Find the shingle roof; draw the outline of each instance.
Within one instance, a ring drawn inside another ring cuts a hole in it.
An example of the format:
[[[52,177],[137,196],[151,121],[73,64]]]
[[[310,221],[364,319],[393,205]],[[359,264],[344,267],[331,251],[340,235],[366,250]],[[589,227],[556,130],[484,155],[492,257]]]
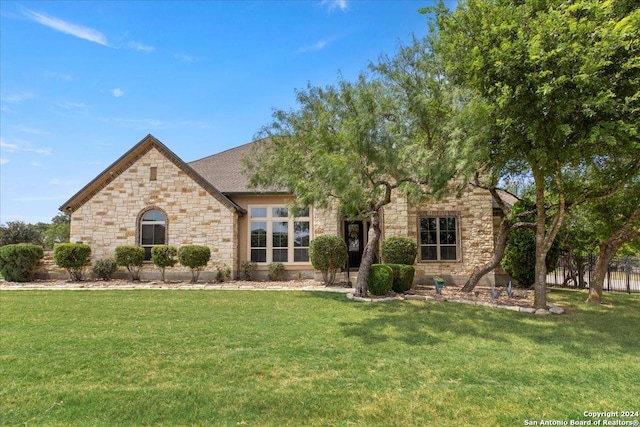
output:
[[[244,168],[242,162],[243,157],[249,154],[254,143],[252,142],[194,161],[187,164],[224,194],[250,194],[263,192],[274,193],[278,193],[278,191],[263,191],[249,188],[249,181],[248,177],[242,174]]]

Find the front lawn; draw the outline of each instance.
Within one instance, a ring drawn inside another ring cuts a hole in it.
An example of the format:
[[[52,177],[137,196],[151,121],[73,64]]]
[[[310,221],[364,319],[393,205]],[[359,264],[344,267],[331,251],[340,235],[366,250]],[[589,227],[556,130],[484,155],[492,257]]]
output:
[[[4,291],[0,292],[0,425],[197,425],[320,426],[525,425],[525,420],[587,420],[584,411],[640,411],[640,295],[605,294],[606,306],[585,305],[586,292],[553,289],[549,300],[568,309],[566,315],[541,317],[523,313],[451,303],[416,301],[360,303],[347,300],[343,294],[263,291]]]

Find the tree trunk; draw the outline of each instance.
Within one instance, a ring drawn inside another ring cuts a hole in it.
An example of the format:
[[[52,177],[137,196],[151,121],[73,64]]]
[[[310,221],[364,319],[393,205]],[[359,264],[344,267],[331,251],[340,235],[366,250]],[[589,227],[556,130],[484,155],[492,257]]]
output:
[[[356,287],[354,295],[360,297],[364,297],[367,295],[368,285],[368,281],[370,274],[370,270],[375,258],[376,251],[381,234],[380,221],[380,213],[379,210],[372,215],[370,228],[368,234],[368,241],[365,247],[358,273],[358,277],[356,283]]]
[[[508,237],[511,227],[510,221],[505,218],[503,218],[496,241],[493,255],[489,261],[483,265],[475,267],[472,274],[462,289],[463,292],[471,292],[479,282],[481,278],[499,265],[504,255]]]
[[[547,274],[546,257],[564,220],[566,213],[565,197],[562,179],[559,167],[556,170],[555,182],[559,200],[558,211],[547,231],[547,224],[545,200],[545,181],[541,170],[530,163],[532,166],[533,175],[536,188],[536,258],[535,271],[534,294],[534,308],[539,309],[547,309],[546,286],[546,278]]]
[[[587,302],[600,304],[602,301],[602,295],[604,280],[610,262],[622,245],[626,242],[635,238],[640,237],[640,230],[637,226],[637,222],[640,217],[640,206],[630,215],[630,216],[622,227],[614,232],[606,239],[600,242],[599,247],[599,253],[596,260],[594,276],[589,284],[589,294]]]
[[[611,252],[601,246],[600,251],[596,259],[594,273],[589,284],[589,292],[587,302],[596,304],[600,304],[602,301],[602,296],[604,280],[608,270],[608,266],[616,251]]]

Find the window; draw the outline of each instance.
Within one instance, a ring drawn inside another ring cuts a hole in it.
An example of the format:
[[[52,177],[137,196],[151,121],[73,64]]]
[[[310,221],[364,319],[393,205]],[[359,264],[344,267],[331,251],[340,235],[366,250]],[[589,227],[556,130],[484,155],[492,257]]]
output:
[[[454,261],[458,260],[459,250],[457,223],[457,216],[425,216],[420,217],[419,221],[420,257],[421,261]]]
[[[289,209],[284,206],[258,206],[249,208],[250,224],[250,247],[249,254],[251,262],[264,263],[280,262],[284,263],[301,262],[309,262],[310,221],[309,208],[299,212],[297,217],[289,217]]]
[[[145,260],[151,260],[151,248],[154,246],[166,244],[166,216],[159,210],[150,210],[145,212],[140,221],[140,241],[141,245],[145,250]]]

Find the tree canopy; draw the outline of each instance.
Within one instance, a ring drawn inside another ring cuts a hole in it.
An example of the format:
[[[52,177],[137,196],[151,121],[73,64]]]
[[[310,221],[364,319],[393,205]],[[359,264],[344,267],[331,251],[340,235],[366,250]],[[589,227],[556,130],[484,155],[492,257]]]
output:
[[[436,61],[428,53],[427,40],[414,40],[413,45],[402,48],[394,58],[382,57],[379,64],[370,66],[370,73],[362,73],[354,83],[339,77],[337,84],[322,88],[311,86],[296,92],[297,108],[290,111],[274,110],[272,123],[264,127],[258,136],[262,141],[255,145],[254,152],[244,160],[252,185],[257,187],[285,189],[296,195],[295,203],[300,206],[337,207],[339,213],[349,219],[370,219],[371,225],[356,285],[356,295],[366,295],[369,271],[380,236],[380,210],[391,201],[393,191],[398,191],[416,198],[443,193],[458,164],[450,159],[458,153],[447,148],[446,123],[450,119],[455,94],[447,90]]]
[[[442,6],[428,10],[435,13],[434,30],[438,37],[437,52],[444,62],[447,76],[452,82],[476,92],[490,105],[494,133],[489,141],[489,163],[493,181],[520,174],[529,174],[535,183],[536,223],[536,308],[546,308],[545,280],[546,276],[545,259],[569,208],[592,198],[601,197],[637,176],[640,165],[639,127],[640,123],[640,37],[640,7],[636,2],[585,0],[562,2],[539,0],[468,0],[460,3],[456,11],[448,11]],[[548,226],[547,215],[554,219]]]

